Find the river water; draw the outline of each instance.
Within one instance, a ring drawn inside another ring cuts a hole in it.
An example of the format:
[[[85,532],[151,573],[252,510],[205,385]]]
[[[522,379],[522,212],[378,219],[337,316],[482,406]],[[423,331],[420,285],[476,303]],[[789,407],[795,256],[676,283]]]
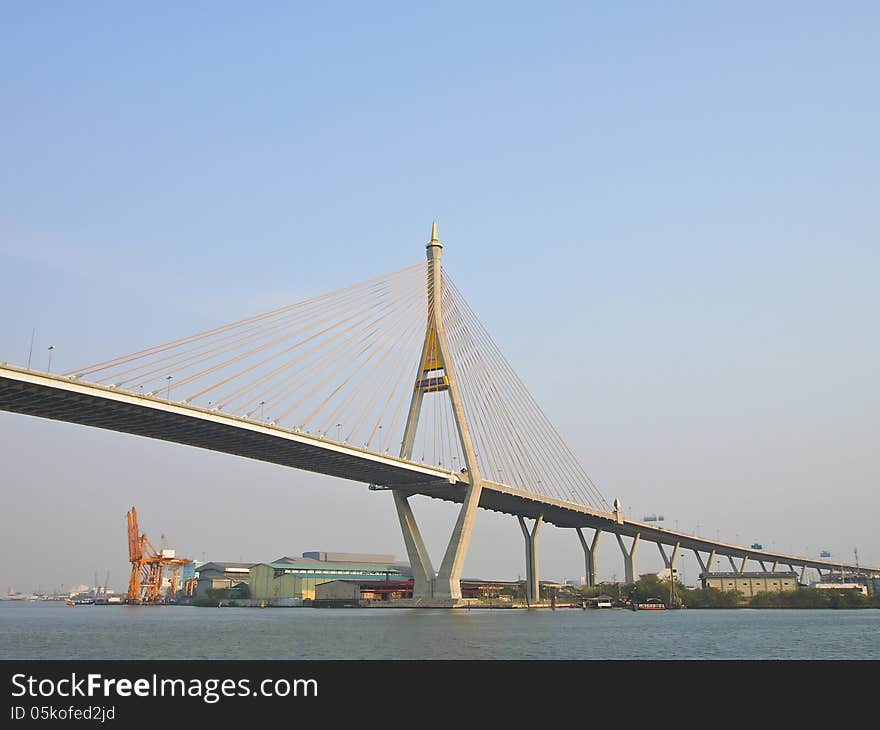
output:
[[[495,610],[251,608],[147,607],[125,606],[67,606],[61,602],[20,602],[0,601],[0,659],[605,659],[880,659],[880,610],[760,610],[754,609],[633,612],[619,609]]]

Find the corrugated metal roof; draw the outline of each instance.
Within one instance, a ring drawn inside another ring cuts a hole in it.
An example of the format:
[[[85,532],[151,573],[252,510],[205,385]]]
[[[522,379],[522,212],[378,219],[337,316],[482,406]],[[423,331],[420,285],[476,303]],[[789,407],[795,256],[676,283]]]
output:
[[[709,574],[701,573],[700,579],[722,578],[727,579],[744,579],[787,578],[798,578],[797,572],[780,572],[747,572],[743,573],[725,572],[713,572]]]
[[[303,559],[296,562],[282,562],[262,563],[258,565],[266,565],[274,569],[289,570],[305,570],[330,573],[336,572],[345,574],[342,571],[355,571],[359,573],[378,572],[385,572],[397,574],[402,574],[407,571],[408,566],[382,565],[367,563],[362,564],[356,563],[329,563],[322,561],[316,561],[308,559]]]
[[[395,561],[345,560],[335,560],[331,561],[318,559],[304,556],[300,557],[283,556],[268,564],[281,563],[299,565],[354,565],[358,566],[367,565],[373,565],[392,566],[409,568],[409,563],[405,561]]]
[[[213,570],[224,571],[231,568],[250,568],[258,563],[225,562],[210,561],[201,564],[195,569],[198,571],[202,571]]]

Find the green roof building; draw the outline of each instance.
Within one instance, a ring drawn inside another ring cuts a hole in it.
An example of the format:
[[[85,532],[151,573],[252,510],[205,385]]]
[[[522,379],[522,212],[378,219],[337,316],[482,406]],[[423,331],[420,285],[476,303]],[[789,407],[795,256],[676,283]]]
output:
[[[376,562],[368,560],[329,561],[307,557],[296,558],[284,557],[270,563],[262,563],[251,566],[249,576],[250,595],[254,600],[264,600],[270,605],[300,605],[315,599],[315,587],[319,584],[335,580],[378,581],[395,581],[406,580],[412,576],[408,563]],[[358,554],[345,554],[345,557],[357,558]],[[320,555],[333,556],[332,552]],[[364,558],[378,557],[365,555]]]

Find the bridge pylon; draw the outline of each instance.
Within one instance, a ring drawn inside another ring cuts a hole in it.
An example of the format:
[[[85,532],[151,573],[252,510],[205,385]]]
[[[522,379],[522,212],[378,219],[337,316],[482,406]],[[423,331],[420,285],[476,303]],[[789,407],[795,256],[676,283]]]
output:
[[[411,459],[422,406],[426,393],[438,398],[443,392],[449,396],[453,418],[465,463],[461,476],[467,491],[439,570],[435,573],[406,494],[394,489],[394,500],[414,578],[414,605],[453,605],[461,599],[460,579],[483,484],[468,423],[455,373],[455,367],[447,341],[442,314],[442,270],[441,265],[443,246],[437,236],[437,224],[433,222],[431,241],[426,244],[428,305],[425,334],[400,450],[400,458]]]

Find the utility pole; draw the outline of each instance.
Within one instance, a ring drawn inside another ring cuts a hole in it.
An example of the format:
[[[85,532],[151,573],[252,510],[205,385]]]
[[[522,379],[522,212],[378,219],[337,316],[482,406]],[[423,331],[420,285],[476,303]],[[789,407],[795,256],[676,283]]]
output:
[[[27,369],[31,369],[31,365],[35,335],[35,327],[32,331],[32,336],[30,341],[30,345],[27,364]]]

